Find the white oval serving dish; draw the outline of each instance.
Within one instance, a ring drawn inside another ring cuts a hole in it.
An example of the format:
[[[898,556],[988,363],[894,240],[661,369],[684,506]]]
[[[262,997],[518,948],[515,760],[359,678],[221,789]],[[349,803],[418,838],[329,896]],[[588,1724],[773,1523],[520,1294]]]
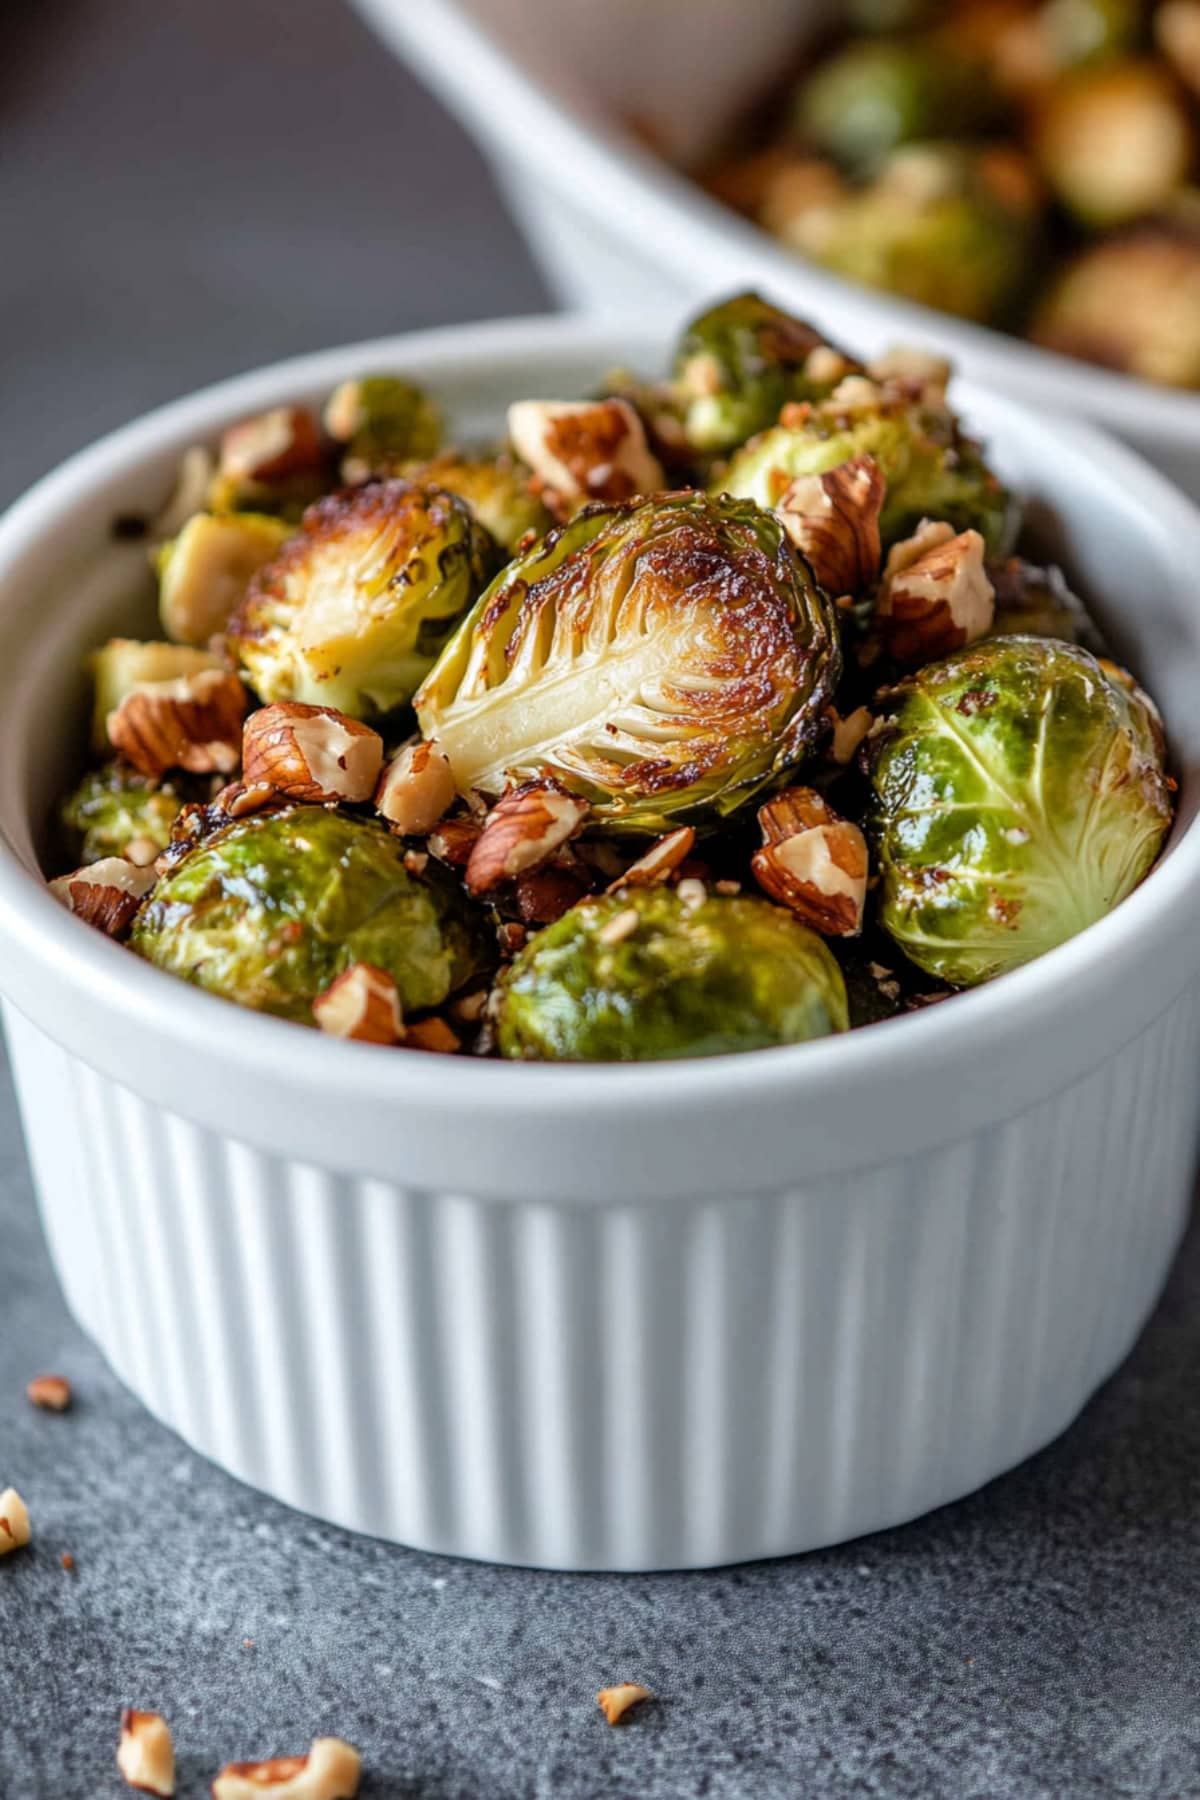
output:
[[[959,399],[1003,469],[1054,523],[1072,568],[1163,705],[1183,787],[1170,852],[1139,891],[1104,921],[1023,971],[924,1013],[833,1040],[732,1058],[639,1067],[508,1067],[347,1044],[236,1009],[159,973],[65,913],[42,885],[35,839],[78,759],[83,649],[113,630],[147,628],[153,614],[142,549],[111,541],[111,518],[158,502],[183,448],[247,412],[286,400],[315,401],[346,375],[390,367],[427,380],[462,430],[494,428],[508,398],[584,392],[614,360],[658,366],[668,337],[578,321],[533,320],[440,332],[338,350],[241,377],[151,415],[81,454],[36,486],[0,523],[0,983],[21,1107],[51,1250],[72,1309],[130,1387],[191,1444],[254,1486],[336,1522],[435,1551],[581,1570],[697,1566],[802,1550],[896,1523],[967,1492],[1054,1437],[1127,1352],[1158,1293],[1185,1222],[1200,1103],[1200,707],[1200,515],[1159,476],[1105,438],[966,387]]]
[[[1124,438],[1200,499],[1200,394],[1159,388],[853,283],[804,261],[643,148],[626,121],[637,120],[685,155],[703,142],[696,125],[707,116],[719,127],[789,53],[805,23],[830,12],[829,0],[758,0],[751,8],[725,0],[704,0],[701,18],[688,17],[687,40],[704,45],[704,69],[679,52],[679,11],[673,0],[578,0],[564,11],[557,0],[353,0],[383,38],[402,53],[490,151],[508,196],[556,292],[566,306],[627,314],[640,304],[659,310],[756,285],[861,350],[878,351],[895,342],[920,343],[949,354],[969,376],[1023,400],[1087,416]]]

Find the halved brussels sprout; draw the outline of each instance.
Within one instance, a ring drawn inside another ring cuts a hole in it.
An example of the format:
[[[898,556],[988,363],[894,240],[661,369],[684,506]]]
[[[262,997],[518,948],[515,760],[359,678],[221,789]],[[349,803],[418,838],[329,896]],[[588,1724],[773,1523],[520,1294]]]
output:
[[[706,1056],[801,1042],[848,1028],[846,992],[838,964],[822,939],[787,912],[757,898],[709,896],[694,902],[667,886],[629,889],[577,905],[530,940],[501,981],[497,1029],[499,1051],[508,1058],[562,1061],[645,1061]]]
[[[991,565],[987,571],[994,591],[994,616],[989,636],[1032,635],[1081,644],[1098,656],[1106,649],[1102,635],[1081,601],[1069,587],[1061,570],[1055,566],[1039,567],[1015,556],[998,565]]]
[[[156,547],[152,558],[159,577],[159,611],[163,630],[172,641],[203,647],[225,627],[234,609],[242,602],[251,577],[276,555],[293,528],[273,516],[245,513],[213,515],[203,512],[193,515],[176,537]]]
[[[812,406],[806,416],[792,417],[757,436],[737,451],[712,483],[713,490],[753,500],[763,508],[775,508],[791,482],[801,476],[825,473],[860,455],[873,456],[888,483],[879,526],[884,549],[913,534],[924,518],[947,522],[957,531],[978,529],[992,555],[1006,551],[1014,523],[1012,498],[986,464],[978,445],[961,433],[954,413],[927,393],[917,399],[899,383],[875,383],[855,375],[841,384],[827,399]]]
[[[812,352],[830,349],[820,332],[753,293],[743,293],[717,305],[693,320],[684,332],[675,359],[673,385],[682,405],[684,433],[693,450],[702,455],[724,453],[773,422],[787,401],[824,395],[851,365],[840,353],[832,352],[834,373],[827,379],[817,375],[805,374]]]
[[[431,458],[438,450],[441,437],[441,419],[437,408],[418,386],[400,377],[377,375],[346,380],[332,393],[322,419],[329,436],[344,447],[343,478],[354,483],[373,475],[392,475],[402,462]]]
[[[801,138],[849,168],[868,172],[884,157],[902,145],[924,138],[963,135],[990,125],[996,114],[996,103],[979,68],[951,56],[932,38],[912,37],[888,40],[868,39],[852,41],[819,64],[802,81],[792,100],[791,127]]]
[[[461,891],[429,870],[419,879],[405,867],[403,843],[383,826],[317,806],[300,806],[285,811],[253,815],[222,828],[186,854],[158,884],[134,921],[131,946],[154,965],[243,1006],[310,1024],[312,1000],[356,961],[378,967],[394,979],[405,1014],[439,1005],[463,983],[490,966],[485,939]]]
[[[468,505],[476,518],[510,555],[530,531],[541,537],[555,522],[540,498],[530,490],[530,471],[506,451],[490,455],[471,455],[451,449],[424,463],[410,465],[401,472],[409,479],[427,486],[431,484],[458,496]]]
[[[501,793],[511,781],[550,777],[591,803],[593,820],[615,831],[653,832],[730,813],[767,780],[798,763],[817,734],[840,669],[834,612],[773,516],[748,503],[687,492],[584,510],[509,566],[482,597],[415,698],[419,721],[449,759],[461,792]]]
[[[1046,347],[1094,361],[1150,381],[1187,388],[1200,388],[1200,232],[1166,224],[1140,226],[1083,250],[1064,267],[1035,314],[1030,336]]]
[[[1161,849],[1173,816],[1160,725],[1146,697],[1110,678],[1088,650],[1050,640],[1017,636],[989,640],[923,669],[893,690],[887,729],[875,742],[869,826],[878,861],[881,923],[913,963],[954,986],[973,986],[1044,953],[1103,916],[1139,884]]]
[[[140,774],[116,760],[88,772],[62,805],[62,820],[75,835],[75,861],[82,866],[110,857],[121,857],[145,866],[170,844],[173,824],[186,802],[170,783],[161,783]]]
[[[1187,178],[1195,154],[1196,138],[1188,107],[1169,72],[1155,63],[1127,60],[1085,69],[1060,81],[1043,101],[1032,141],[1041,170],[1061,204],[1084,225],[1095,230],[1132,221],[1162,208]]]
[[[230,644],[263,701],[293,700],[330,706],[359,719],[386,712],[408,700],[499,561],[495,544],[460,498],[438,488],[398,479],[332,494],[308,509],[299,532],[288,540],[277,558],[256,575],[229,628]]]

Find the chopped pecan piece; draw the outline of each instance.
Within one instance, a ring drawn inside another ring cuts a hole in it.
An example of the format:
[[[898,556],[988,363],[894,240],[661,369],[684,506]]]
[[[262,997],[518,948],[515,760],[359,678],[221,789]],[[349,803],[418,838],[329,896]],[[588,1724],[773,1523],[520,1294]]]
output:
[[[972,529],[955,535],[949,525],[925,521],[913,537],[894,546],[888,557],[875,613],[886,651],[900,664],[913,667],[943,657],[984,635],[991,627],[994,615],[994,590],[984,567],[985,546],[981,535]]]
[[[695,843],[695,832],[691,826],[682,826],[661,837],[641,856],[610,884],[608,892],[615,892],[626,886],[653,885],[667,881],[687,859]]]
[[[243,775],[248,786],[267,784],[292,799],[320,803],[365,801],[374,794],[382,763],[383,747],[381,736],[369,727],[332,708],[288,701],[273,703],[252,713],[246,720],[243,737]]]
[[[789,484],[778,502],[777,511],[788,536],[809,562],[819,583],[835,596],[858,594],[877,580],[882,554],[879,522],[887,485],[875,458],[861,454],[822,474],[797,477]]]
[[[242,721],[246,710],[246,691],[238,676],[222,669],[207,669],[175,679],[136,684],[106,718],[107,739],[140,773],[156,777],[175,767],[194,773],[232,773],[240,761]]]
[[[111,936],[118,936],[126,929],[144,898],[154,886],[157,879],[156,870],[120,857],[108,857],[51,881],[49,890],[75,915]]]
[[[221,1770],[211,1785],[212,1800],[260,1800],[265,1793],[273,1800],[355,1800],[361,1776],[361,1758],[359,1752],[341,1739],[331,1737],[314,1740],[308,1755],[273,1758],[266,1761],[231,1763]]]
[[[35,1377],[26,1385],[26,1398],[31,1404],[43,1410],[62,1412],[70,1408],[72,1392],[69,1382],[63,1377],[55,1374],[43,1374]]]
[[[517,402],[509,408],[508,423],[513,448],[539,478],[564,513],[586,500],[618,501],[663,490],[667,483],[663,468],[648,447],[643,422],[630,402],[617,397],[588,402]]]
[[[220,441],[219,474],[238,480],[254,482],[270,482],[318,468],[321,461],[320,435],[315,417],[305,409],[296,407],[279,407],[239,422],[227,430]]]
[[[19,1493],[14,1488],[10,1487],[0,1493],[0,1556],[27,1545],[31,1540],[31,1527],[27,1509]]]
[[[541,782],[528,782],[507,793],[489,812],[467,862],[465,879],[468,889],[475,894],[487,893],[505,881],[541,866],[584,825],[588,809],[586,803],[557,788]]]
[[[171,1734],[164,1718],[158,1713],[126,1708],[121,1715],[119,1744],[116,1755],[117,1766],[126,1784],[143,1792],[159,1796],[173,1796],[175,1792],[175,1760]]]
[[[404,1038],[405,1048],[416,1049],[439,1054],[453,1054],[461,1048],[461,1040],[443,1019],[429,1016],[406,1027]]]
[[[322,1031],[334,1036],[391,1046],[401,1041],[405,1034],[399,995],[393,978],[383,970],[367,963],[355,963],[336,978],[312,1003],[313,1016]]]
[[[433,740],[403,746],[382,774],[374,802],[381,815],[406,835],[427,835],[439,822],[456,799],[456,786],[449,761]]]
[[[868,850],[861,828],[839,816],[814,789],[795,787],[780,791],[758,810],[765,846],[752,858],[752,868],[760,887],[809,926],[827,936],[854,936],[861,930],[868,878]]]
[[[601,1690],[597,1695],[597,1702],[611,1727],[617,1725],[631,1707],[654,1697],[649,1689],[639,1683],[625,1682]]]

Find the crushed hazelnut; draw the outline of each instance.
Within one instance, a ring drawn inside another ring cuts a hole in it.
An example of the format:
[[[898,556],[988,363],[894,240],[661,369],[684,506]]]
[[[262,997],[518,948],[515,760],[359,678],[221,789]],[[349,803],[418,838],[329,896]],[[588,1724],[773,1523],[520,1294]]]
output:
[[[791,481],[781,496],[776,509],[787,535],[808,561],[819,583],[833,595],[856,595],[872,584],[878,576],[882,554],[879,522],[887,486],[878,463],[870,456],[861,454],[821,474],[802,476]]]
[[[165,1720],[159,1713],[127,1709],[122,1712],[116,1761],[118,1768],[127,1785],[157,1796],[172,1796],[175,1792],[175,1758],[170,1732]]]
[[[360,802],[373,797],[382,763],[383,743],[378,733],[335,709],[296,702],[277,702],[252,712],[245,722],[242,747],[243,775],[248,787],[266,784],[292,799],[313,802]]]
[[[449,761],[434,741],[422,741],[402,747],[383,772],[375,797],[376,810],[405,835],[427,835],[443,817],[456,798],[456,786]]]
[[[625,886],[652,885],[666,881],[689,856],[695,841],[695,833],[692,827],[683,825],[659,839],[642,855],[611,883],[609,891],[614,892]]]
[[[912,391],[927,403],[934,404],[943,400],[952,374],[952,366],[943,356],[912,346],[892,346],[869,363],[867,372],[874,381],[883,384],[897,384]]]
[[[341,1739],[330,1737],[315,1740],[307,1755],[282,1757],[256,1762],[240,1762],[226,1765],[212,1782],[211,1791],[214,1800],[259,1800],[264,1793],[276,1800],[352,1800],[357,1795],[361,1776],[361,1756],[357,1750]]]
[[[688,877],[679,881],[676,891],[682,905],[688,910],[692,910],[705,904],[707,897],[707,890],[704,882],[694,877]]]
[[[848,765],[853,759],[859,747],[870,732],[873,722],[873,714],[865,705],[857,708],[843,718],[833,707],[828,708],[832,726],[829,753],[832,761],[843,766]]]
[[[625,1682],[600,1690],[597,1696],[597,1703],[603,1712],[610,1726],[616,1726],[632,1707],[653,1697],[651,1691],[643,1685],[631,1682]]]
[[[29,1402],[38,1408],[58,1412],[66,1411],[71,1404],[72,1394],[69,1382],[63,1377],[53,1374],[42,1374],[31,1379],[26,1388],[26,1396]]]
[[[109,742],[143,775],[158,776],[175,767],[194,773],[232,773],[240,759],[242,722],[246,707],[246,690],[236,673],[212,667],[170,680],[136,683],[107,717],[104,724]]]
[[[752,858],[752,871],[763,890],[812,928],[829,936],[854,936],[861,930],[869,868],[867,845],[859,826],[841,818],[815,790],[798,787],[782,790],[758,810],[765,846]]]
[[[18,1492],[11,1486],[0,1493],[0,1556],[25,1546],[31,1541],[31,1527],[27,1509]]]
[[[512,790],[496,803],[485,819],[483,828],[471,851],[464,874],[467,888],[474,894],[485,894],[501,883],[542,865],[583,826],[588,810],[586,803],[547,783],[529,782]]]
[[[949,526],[925,521],[914,537],[894,546],[887,561],[876,614],[884,647],[897,662],[911,667],[940,658],[986,634],[994,619],[994,590],[986,572],[984,540],[974,529],[955,535]]]
[[[221,439],[219,459],[219,474],[240,481],[269,482],[317,468],[321,460],[320,436],[315,418],[306,409],[295,407],[278,407],[242,421],[229,428]]]
[[[49,885],[51,893],[75,915],[111,936],[117,936],[128,926],[142,901],[156,883],[157,873],[153,867],[148,868],[119,857],[108,857],[51,881]]]
[[[391,1046],[401,1041],[405,1034],[398,991],[391,976],[377,967],[364,963],[355,963],[336,978],[312,1003],[313,1016],[322,1031],[334,1036]]]
[[[416,1022],[406,1027],[404,1038],[405,1048],[414,1049],[440,1054],[453,1054],[461,1048],[461,1040],[444,1020],[437,1017],[431,1017]]]
[[[249,785],[239,782],[230,783],[217,794],[213,803],[222,810],[232,819],[239,819],[260,811],[281,798],[278,792],[269,782],[261,781]]]
[[[667,484],[661,464],[649,449],[642,420],[630,402],[616,397],[588,402],[517,402],[509,408],[508,425],[513,448],[567,512],[584,500],[622,501],[637,495],[661,491]]]
[[[854,371],[854,365],[839,351],[828,345],[821,344],[815,347],[809,354],[804,364],[803,372],[806,379],[820,385],[835,384]]]

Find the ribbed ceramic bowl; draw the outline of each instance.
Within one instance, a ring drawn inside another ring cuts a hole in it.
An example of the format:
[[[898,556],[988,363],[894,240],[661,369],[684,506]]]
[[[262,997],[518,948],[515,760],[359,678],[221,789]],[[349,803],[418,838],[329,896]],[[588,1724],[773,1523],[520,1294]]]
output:
[[[1180,820],[1169,853],[1140,890],[1103,922],[1016,975],[924,1013],[831,1041],[728,1059],[637,1067],[509,1067],[350,1045],[233,1008],[158,973],[60,909],[39,877],[37,838],[80,754],[83,648],[112,631],[151,628],[143,552],[109,538],[112,515],[158,502],[182,448],[257,407],[317,399],[342,377],[384,366],[425,378],[464,431],[495,425],[507,398],[584,392],[614,359],[658,365],[663,341],[590,323],[536,320],[387,341],[300,360],[226,383],[105,439],[40,484],[0,522],[0,975],[17,1085],[49,1241],[71,1308],[129,1386],[191,1444],[248,1482],[312,1513],[416,1546],[498,1560],[584,1569],[702,1565],[801,1550],[901,1521],[970,1490],[1055,1436],[1126,1353],[1159,1291],[1185,1220],[1200,1101],[1200,828],[1193,823],[1200,791],[1200,518],[1159,476],[1101,437],[968,389],[962,400],[1164,706],[1182,783]]]
[[[689,0],[685,25],[676,0],[476,0],[353,0],[384,39],[405,55],[487,148],[543,268],[564,305],[602,311],[705,301],[739,286],[758,286],[863,351],[902,341],[938,347],[975,378],[1036,407],[1047,404],[1090,418],[1125,439],[1200,499],[1200,394],[1156,387],[845,280],[804,260],[716,201],[639,142],[634,124],[685,160],[704,150],[793,55],[798,36],[839,13],[833,0]]]

